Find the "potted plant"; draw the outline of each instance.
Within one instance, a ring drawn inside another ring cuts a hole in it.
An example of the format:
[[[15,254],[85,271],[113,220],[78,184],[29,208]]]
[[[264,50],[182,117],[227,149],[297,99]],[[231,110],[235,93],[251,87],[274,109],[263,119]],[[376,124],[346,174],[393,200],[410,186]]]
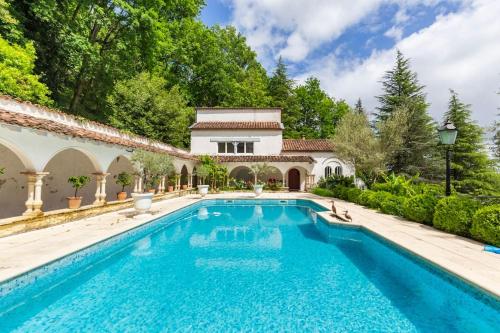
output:
[[[201,184],[197,186],[199,195],[200,194],[203,198],[208,192],[209,185],[206,185],[205,182],[206,178],[209,174],[210,173],[208,169],[205,165],[202,165],[197,169],[196,174],[197,176],[200,180]]]
[[[81,204],[82,198],[77,196],[78,192],[78,190],[82,188],[90,181],[90,177],[83,175],[81,176],[73,176],[68,178],[68,182],[72,184],[72,186],[75,190],[74,195],[73,197],[67,197],[68,201],[68,208],[71,209],[76,209],[80,208]]]
[[[264,164],[257,164],[250,166],[251,172],[254,176],[254,181],[253,186],[254,192],[256,196],[260,196],[262,194],[265,183],[258,178],[265,175],[269,172],[270,168],[266,163],[262,163]]]
[[[174,191],[174,187],[176,182],[175,175],[171,175],[168,179],[168,183],[167,190],[168,192],[172,192]]]
[[[144,186],[143,193],[133,193],[132,196],[134,200],[134,209],[140,214],[146,213],[150,210],[154,193],[149,192],[152,188],[154,191],[154,186],[161,177],[172,172],[173,168],[170,156],[162,154],[141,150],[135,150],[131,159],[138,174],[142,177]]]
[[[132,175],[126,172],[123,172],[119,173],[116,180],[116,184],[123,186],[121,192],[117,193],[117,199],[120,201],[124,201],[127,197],[127,192],[125,192],[125,187],[130,186],[132,182]]]

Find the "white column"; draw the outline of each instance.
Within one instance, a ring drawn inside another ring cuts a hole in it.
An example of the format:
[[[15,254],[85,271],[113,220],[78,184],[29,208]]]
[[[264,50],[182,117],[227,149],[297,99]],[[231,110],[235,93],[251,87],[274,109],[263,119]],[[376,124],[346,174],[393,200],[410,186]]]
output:
[[[188,174],[188,188],[192,188],[192,174]]]
[[[93,174],[96,178],[96,189],[94,205],[102,205],[106,204],[106,177],[110,174],[108,173],[95,173]]]
[[[180,190],[180,183],[181,183],[180,179],[180,175],[179,174],[176,180],[176,188],[174,189],[179,190]]]
[[[287,187],[287,184],[286,173],[285,171],[282,175],[283,181],[283,187]]]
[[[49,172],[20,172],[28,177],[27,183],[28,197],[25,203],[27,208],[23,215],[26,216],[38,215],[43,214],[41,209],[43,204],[42,197],[41,198],[42,192],[43,182],[42,180],[44,176],[49,174]]]
[[[159,193],[163,193],[165,190],[165,176],[164,176],[160,178],[160,182],[159,184],[158,191]]]
[[[133,192],[136,193],[141,193],[143,192],[142,187],[142,177],[139,175],[135,175],[134,182],[134,187]]]

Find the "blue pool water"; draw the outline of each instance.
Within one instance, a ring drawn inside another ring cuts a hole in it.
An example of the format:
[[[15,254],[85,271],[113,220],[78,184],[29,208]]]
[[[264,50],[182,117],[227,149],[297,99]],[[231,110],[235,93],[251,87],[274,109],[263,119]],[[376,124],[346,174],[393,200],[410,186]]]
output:
[[[327,226],[314,212],[323,208],[307,201],[210,201],[198,203],[113,239],[95,246],[0,286],[0,332],[7,332],[254,332],[498,332],[500,327],[500,306],[498,300],[486,295],[395,247],[366,231],[351,228]]]

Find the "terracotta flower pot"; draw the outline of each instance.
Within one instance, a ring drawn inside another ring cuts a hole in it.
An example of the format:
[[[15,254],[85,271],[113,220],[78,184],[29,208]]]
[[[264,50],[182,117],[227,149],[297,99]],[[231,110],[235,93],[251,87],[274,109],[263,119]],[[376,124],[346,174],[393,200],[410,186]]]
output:
[[[173,192],[174,191],[174,187],[172,186],[168,186],[168,190],[167,188],[168,192]]]
[[[81,207],[82,197],[67,197],[68,201],[68,208],[71,209],[77,209]]]
[[[127,197],[127,192],[121,192],[117,193],[117,199],[120,201],[122,201],[126,199]]]
[[[186,185],[182,185],[182,190],[186,190],[188,186]]]
[[[147,191],[150,193],[151,193],[155,194],[156,190],[155,189],[151,189]]]

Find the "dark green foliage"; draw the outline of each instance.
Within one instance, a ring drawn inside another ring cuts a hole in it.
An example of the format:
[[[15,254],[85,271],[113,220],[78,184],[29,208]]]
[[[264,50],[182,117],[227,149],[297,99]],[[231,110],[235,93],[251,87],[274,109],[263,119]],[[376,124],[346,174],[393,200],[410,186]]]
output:
[[[433,224],[437,228],[452,233],[463,236],[470,236],[470,230],[472,223],[472,218],[474,214],[479,207],[479,203],[476,201],[465,197],[453,196],[440,199],[435,208]]]
[[[444,118],[450,120],[456,127],[458,132],[455,144],[451,146],[452,152],[451,160],[452,176],[457,181],[469,180],[474,179],[477,174],[487,171],[490,167],[490,162],[487,155],[483,141],[483,132],[480,126],[472,121],[470,106],[465,104],[459,100],[457,93],[451,90],[451,94],[448,111],[445,113]],[[468,191],[465,193],[470,193],[474,192],[474,184],[470,183],[465,186],[459,186],[456,190],[463,191]]]
[[[473,195],[481,195],[500,196],[500,173],[493,171],[489,172],[479,173],[473,175],[472,178],[465,179],[460,181],[456,181],[452,182],[453,185],[457,192],[466,193]]]
[[[435,207],[438,201],[437,196],[432,194],[420,194],[409,198],[406,200],[402,208],[404,217],[410,220],[427,224],[432,225],[434,214]]]
[[[368,201],[367,206],[374,209],[381,209],[382,203],[383,202],[391,198],[393,195],[390,193],[382,191],[378,191],[380,192],[375,192],[370,196]]]
[[[476,239],[495,246],[500,247],[500,206],[498,203],[497,205],[489,206],[481,208],[477,210],[472,219],[471,235]]]
[[[366,112],[362,104],[362,102],[360,98],[359,97],[355,105],[354,110],[356,112],[362,114],[366,114]]]
[[[364,190],[358,197],[358,201],[357,203],[364,206],[369,206],[369,203],[376,192],[369,190]]]
[[[322,176],[318,182],[318,186],[322,188],[332,189],[335,187],[339,186],[350,187],[354,187],[354,177],[352,176],[335,175],[331,175],[331,176],[324,178]]]
[[[375,191],[384,191],[388,192],[392,194],[406,196],[415,194],[414,186],[413,185],[416,180],[418,176],[410,178],[402,175],[396,176],[393,172],[388,176],[382,175],[383,179],[383,182],[376,183],[371,186],[371,189]]]
[[[403,208],[407,200],[405,197],[394,195],[390,195],[385,198],[380,204],[380,210],[384,213],[399,216],[403,216]]]
[[[163,78],[144,72],[131,79],[123,81],[117,83],[112,93],[108,98],[109,110],[108,120],[115,127],[180,147],[189,147],[190,137],[187,129],[194,119],[194,110],[186,105],[186,101],[177,87],[167,89],[166,82]]]
[[[394,153],[391,159],[393,162],[388,169],[397,173],[420,174],[430,177],[436,172],[436,167],[433,159],[436,155],[437,136],[435,126],[432,119],[427,112],[428,105],[423,92],[424,86],[419,84],[416,73],[411,71],[409,59],[405,59],[401,52],[398,51],[395,67],[386,73],[382,81],[383,87],[383,95],[377,97],[380,104],[377,115],[377,121],[382,122],[387,121],[390,116],[400,109],[404,109],[408,114],[408,127],[403,137],[403,147]]]
[[[334,193],[331,190],[323,188],[317,187],[316,187],[312,189],[312,193],[321,196],[330,197],[334,197]]]

